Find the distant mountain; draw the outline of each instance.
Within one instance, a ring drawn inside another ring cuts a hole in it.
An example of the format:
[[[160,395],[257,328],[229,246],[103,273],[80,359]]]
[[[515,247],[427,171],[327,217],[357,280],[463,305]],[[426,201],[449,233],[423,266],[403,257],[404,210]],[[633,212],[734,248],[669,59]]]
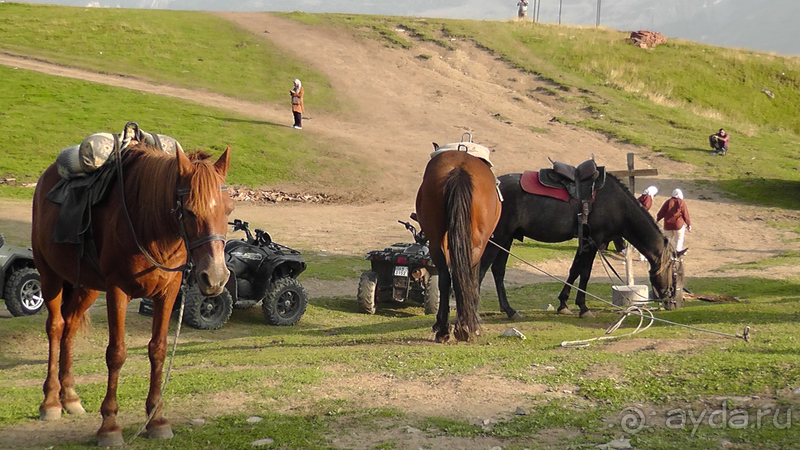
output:
[[[636,30],[645,29],[662,33],[669,37],[686,39],[720,46],[748,48],[788,55],[800,55],[800,28],[795,23],[800,16],[800,0],[770,0],[758,2],[750,0],[600,0],[600,24],[605,27],[621,30]],[[481,0],[398,0],[394,1],[368,0],[99,0],[91,2],[86,0],[27,0],[35,2],[67,5],[186,10],[245,11],[302,11],[312,13],[344,13],[456,18],[483,20],[506,20],[516,17],[516,0],[493,1]],[[543,23],[558,23],[560,8],[562,24],[594,25],[597,17],[598,0],[529,0],[528,18],[532,20],[537,8],[539,21]]]

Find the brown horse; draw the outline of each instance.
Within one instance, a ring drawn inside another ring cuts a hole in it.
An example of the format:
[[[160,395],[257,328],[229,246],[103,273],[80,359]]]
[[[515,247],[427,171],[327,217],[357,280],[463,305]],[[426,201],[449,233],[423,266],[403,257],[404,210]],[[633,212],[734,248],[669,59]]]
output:
[[[433,327],[437,342],[447,342],[450,338],[450,327],[448,322],[451,279],[456,300],[457,318],[453,332],[456,340],[468,340],[473,333],[478,334],[480,330],[479,320],[477,312],[479,300],[478,265],[485,248],[501,214],[501,206],[492,170],[486,162],[463,151],[442,151],[434,155],[427,165],[416,199],[416,216],[422,230],[428,238],[431,258],[439,272],[440,299],[436,322]]]
[[[146,401],[146,413],[153,416],[147,425],[148,437],[171,438],[172,429],[160,410],[162,371],[166,353],[169,319],[182,279],[181,271],[167,271],[185,263],[193,269],[194,280],[204,294],[216,295],[221,292],[229,274],[225,264],[223,247],[227,226],[227,217],[234,205],[224,186],[230,163],[229,147],[214,164],[204,155],[193,155],[191,160],[179,149],[174,156],[140,144],[134,144],[124,154],[118,167],[121,171],[105,199],[97,203],[91,210],[91,232],[97,259],[79,257],[77,245],[54,243],[52,237],[61,206],[45,198],[47,194],[60,179],[55,164],[46,169],[38,181],[33,199],[32,242],[35,263],[41,277],[42,292],[48,312],[46,327],[49,344],[48,373],[43,387],[44,400],[39,409],[41,421],[60,419],[63,410],[71,414],[85,412],[76,391],[72,368],[74,336],[88,321],[87,311],[102,291],[106,291],[109,339],[106,355],[108,371],[107,392],[101,406],[102,424],[97,433],[99,446],[124,445],[121,428],[116,419],[118,411],[117,392],[119,374],[127,353],[124,328],[126,308],[131,298],[150,297],[154,304],[152,333],[148,348],[151,366],[149,391]],[[159,269],[148,258],[163,266]]]

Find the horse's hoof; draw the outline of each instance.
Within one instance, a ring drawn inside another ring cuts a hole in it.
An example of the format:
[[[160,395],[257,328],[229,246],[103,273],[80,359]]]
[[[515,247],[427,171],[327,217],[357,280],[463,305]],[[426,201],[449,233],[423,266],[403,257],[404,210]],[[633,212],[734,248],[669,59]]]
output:
[[[513,320],[515,321],[522,320],[524,317],[520,313],[515,311],[513,315],[510,318],[509,316],[509,320]]]
[[[453,335],[457,341],[469,341],[470,337],[470,333],[467,327],[456,325],[454,328]]]
[[[449,334],[439,334],[437,333],[435,337],[435,342],[438,343],[444,344],[448,343],[451,339],[451,335]]]
[[[62,415],[62,407],[48,407],[50,408],[40,409],[40,421],[52,421],[61,419]]]
[[[68,403],[64,403],[63,406],[64,410],[69,414],[74,415],[78,415],[86,413],[85,409],[82,406],[80,400]]]
[[[595,318],[594,314],[591,311],[587,310],[587,311],[580,313],[579,317],[583,319],[586,319]]]
[[[98,434],[98,447],[104,447],[121,446],[125,444],[122,435],[122,431],[115,431],[106,433]]]
[[[174,437],[174,435],[170,425],[166,424],[161,426],[153,427],[147,430],[148,438],[153,439],[169,439]]]
[[[558,314],[563,315],[573,315],[573,312],[568,308],[558,309]]]

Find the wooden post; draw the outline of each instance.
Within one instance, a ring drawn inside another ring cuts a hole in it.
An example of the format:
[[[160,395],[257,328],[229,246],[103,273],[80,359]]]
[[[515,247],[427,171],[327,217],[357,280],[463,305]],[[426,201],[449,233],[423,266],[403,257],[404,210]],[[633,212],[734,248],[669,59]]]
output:
[[[607,171],[607,173],[622,179],[627,176],[628,180],[628,186],[631,192],[636,196],[635,179],[636,176],[654,176],[658,175],[657,169],[635,169],[634,157],[634,153],[627,153],[627,170],[615,171]],[[632,270],[632,252],[630,244],[625,256],[626,264],[626,282],[629,287],[634,285]]]

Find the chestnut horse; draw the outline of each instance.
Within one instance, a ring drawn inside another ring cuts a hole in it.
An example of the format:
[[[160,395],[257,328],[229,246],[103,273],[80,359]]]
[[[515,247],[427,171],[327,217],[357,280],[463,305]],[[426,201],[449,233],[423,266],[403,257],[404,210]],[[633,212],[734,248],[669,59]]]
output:
[[[60,179],[55,163],[46,169],[38,181],[33,199],[32,244],[35,264],[41,276],[42,292],[48,312],[46,327],[49,344],[48,371],[43,387],[44,399],[39,409],[41,421],[60,419],[63,410],[71,414],[85,412],[76,391],[73,370],[73,342],[77,330],[88,323],[87,311],[102,290],[106,292],[109,335],[106,357],[108,372],[107,391],[101,406],[102,424],[97,433],[99,446],[124,445],[121,428],[116,419],[118,411],[117,392],[120,371],[127,354],[124,329],[126,308],[131,298],[150,297],[154,304],[152,331],[148,352],[151,365],[149,391],[145,405],[147,414],[153,416],[147,425],[148,437],[169,439],[174,433],[160,410],[162,371],[166,353],[169,318],[182,281],[181,267],[191,267],[195,282],[203,293],[211,296],[220,294],[228,277],[223,250],[228,215],[234,205],[224,185],[230,162],[229,147],[214,164],[201,154],[188,157],[179,149],[172,155],[138,143],[127,149],[117,167],[117,177],[105,198],[91,208],[91,233],[94,239],[85,246],[96,249],[97,258],[80,257],[74,244],[54,243],[52,238],[61,206],[47,199],[46,195]]]
[[[440,299],[436,322],[433,327],[437,342],[447,342],[450,338],[450,327],[448,321],[451,278],[456,301],[457,318],[453,332],[456,340],[469,340],[470,336],[480,332],[478,313],[479,296],[478,265],[485,248],[501,214],[501,205],[493,173],[487,162],[463,151],[441,151],[428,162],[416,200],[416,216],[422,230],[428,238],[431,258],[439,272],[439,283]]]

